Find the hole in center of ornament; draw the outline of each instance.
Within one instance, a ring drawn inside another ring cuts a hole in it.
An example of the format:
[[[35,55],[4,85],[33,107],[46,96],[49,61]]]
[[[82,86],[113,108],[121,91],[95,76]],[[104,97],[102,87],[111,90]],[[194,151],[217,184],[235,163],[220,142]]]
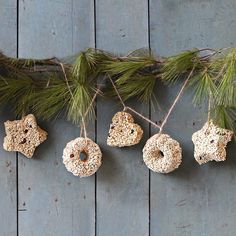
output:
[[[84,162],[87,161],[88,157],[86,152],[85,151],[81,151],[79,155],[80,160]]]
[[[25,135],[28,131],[26,128],[24,131]]]
[[[160,150],[159,151],[159,155],[162,157],[164,157],[164,153]]]
[[[159,149],[152,151],[151,155],[154,157],[158,158],[156,159],[163,158],[164,157],[164,153],[160,150]]]

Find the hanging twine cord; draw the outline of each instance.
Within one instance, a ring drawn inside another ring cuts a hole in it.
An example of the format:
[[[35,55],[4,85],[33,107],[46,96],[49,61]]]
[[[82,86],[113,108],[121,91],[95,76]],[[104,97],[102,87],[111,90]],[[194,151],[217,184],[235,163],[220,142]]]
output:
[[[108,77],[117,95],[124,109],[123,108],[124,111],[127,110],[127,106],[125,104],[119,92],[112,79],[108,73]]]
[[[208,104],[208,112],[207,121],[209,122],[210,121],[211,111],[211,104],[212,100],[211,102],[212,98],[212,95],[210,91],[209,95]]]
[[[149,119],[135,110],[125,105],[125,104],[120,94],[113,81],[111,77],[110,76],[109,74],[108,77],[118,97],[120,101],[123,106],[124,110],[123,108],[123,111],[129,110],[140,117],[141,118],[154,126],[159,129],[160,129],[160,126],[158,125],[154,122]]]
[[[79,111],[81,115],[82,119],[81,118],[82,125],[80,133],[80,135],[81,137],[84,133],[84,136],[87,140],[87,133],[85,119],[87,116],[91,107],[95,101],[97,97],[101,92],[102,94],[102,91],[100,89],[101,86],[99,86],[96,90],[96,91],[84,115],[81,114],[81,111]],[[65,80],[69,91],[73,100],[74,100],[74,97],[72,91],[71,91],[67,76],[65,70],[63,63],[59,62],[60,65],[63,73],[64,75]]]
[[[164,119],[161,125],[162,126],[157,125],[157,124],[146,117],[139,113],[135,110],[125,105],[125,104],[121,96],[112,79],[110,76],[109,74],[108,77],[120,101],[123,106],[124,109],[122,110],[129,110],[140,117],[144,120],[156,127],[159,128],[159,133],[161,133],[162,132],[164,127],[167,122],[170,115],[181,96],[183,92],[193,73],[195,68],[193,68],[189,74],[187,78],[183,84],[173,103],[167,113],[167,114]]]
[[[190,72],[187,78],[183,84],[173,103],[170,108],[161,125],[160,129],[160,133],[161,133],[165,125],[166,124],[169,117],[174,108],[181,96],[183,92],[193,73],[195,68],[193,66],[193,68]]]
[[[128,109],[126,110],[129,110],[140,117],[141,118],[151,124],[159,129],[160,129],[160,126],[158,125],[154,122],[149,119],[136,111],[133,109],[129,107],[125,107]]]
[[[152,121],[148,118],[138,112],[132,108],[125,105],[124,101],[121,96],[115,84],[109,74],[107,75],[119,99],[123,107],[123,110],[129,110],[140,117],[141,118],[151,124],[155,127],[159,129],[159,133],[161,133],[162,132],[164,127],[168,120],[168,119],[172,112],[174,108],[181,96],[187,84],[193,73],[195,68],[193,68],[189,74],[182,87],[181,88],[169,110],[162,123],[161,126],[157,125],[156,123]],[[81,135],[84,133],[85,138],[87,138],[87,134],[85,122],[85,118],[87,115],[96,98],[101,91],[98,87],[86,111],[84,116],[83,117],[81,113],[82,119],[82,124]],[[74,99],[73,93],[72,93],[65,70],[63,63],[59,62],[60,65],[69,91],[71,95],[72,99]],[[209,105],[210,103],[210,98],[209,100]],[[209,116],[208,114],[208,118],[209,120]]]
[[[96,91],[87,109],[84,115],[85,119],[88,114],[91,107],[95,101],[98,95],[102,93],[102,90],[101,92],[100,88],[99,86],[96,90]]]
[[[64,78],[66,82],[67,87],[70,93],[73,100],[75,100],[69,84],[69,83],[65,70],[63,63],[59,62],[59,64],[61,67],[64,77]],[[81,122],[82,120],[82,125],[80,133],[80,137],[81,136],[84,134],[85,139],[87,139],[87,134],[85,122],[85,119],[80,110],[79,109],[79,114],[80,112],[82,118]]]

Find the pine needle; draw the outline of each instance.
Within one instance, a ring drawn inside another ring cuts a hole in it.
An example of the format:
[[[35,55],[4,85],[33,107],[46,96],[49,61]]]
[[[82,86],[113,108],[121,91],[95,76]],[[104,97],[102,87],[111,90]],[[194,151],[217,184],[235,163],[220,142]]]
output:
[[[0,83],[0,104],[2,108],[8,105],[8,103],[11,104],[13,110],[17,116],[21,116],[28,112],[30,108],[30,100],[32,95],[35,91],[36,86],[34,82],[31,78],[27,77],[24,77],[20,79],[7,79],[1,76]]]
[[[199,104],[209,99],[209,97],[210,93],[213,98],[216,96],[217,91],[217,87],[214,82],[213,79],[207,71],[204,71],[204,72],[193,77],[190,81],[189,86],[193,86],[194,88],[194,94],[193,103],[195,104]]]
[[[61,79],[57,78],[57,74],[51,74],[50,77],[50,86],[46,87],[46,83],[43,89],[38,89],[32,97],[31,104],[31,106],[33,113],[42,118],[46,120],[52,119],[53,117],[57,117],[62,114],[62,112],[66,110],[67,105],[70,99],[70,94],[67,88],[65,81]]]
[[[67,115],[68,120],[72,121],[73,123],[78,124],[81,122],[82,118],[83,117],[89,119],[94,115],[94,111],[93,106],[91,106],[88,112],[88,116],[86,117],[84,117],[85,113],[86,113],[88,108],[91,103],[92,99],[92,95],[93,88],[88,86],[84,86],[80,84],[78,84],[77,87],[75,87],[72,93],[73,93],[73,98],[71,99],[70,100],[67,107],[68,112]]]
[[[166,59],[162,68],[162,78],[164,81],[171,82],[175,82],[178,78],[189,70],[191,70],[194,65],[196,69],[197,68],[196,64],[198,60],[201,61],[198,58],[198,50],[196,49],[197,50],[187,51],[183,52],[178,55],[173,56]]]
[[[153,91],[157,80],[154,76],[150,75],[145,75],[147,76],[137,76],[129,78],[128,82],[125,84],[120,85],[122,86],[118,86],[119,91],[124,100],[126,100],[132,97],[138,97],[138,99],[142,102],[147,101],[152,98],[156,99],[155,98]]]
[[[10,103],[17,115],[21,115],[31,110],[39,117],[46,119],[50,119],[64,113],[68,119],[75,123],[79,123],[84,115],[88,113],[88,118],[94,117],[94,110],[91,104],[92,98],[96,88],[97,82],[101,76],[108,74],[114,78],[118,89],[124,100],[128,99],[132,97],[136,97],[141,101],[147,101],[154,98],[154,89],[157,79],[162,77],[162,81],[173,82],[182,77],[193,68],[195,69],[195,74],[190,81],[190,85],[195,88],[194,103],[204,102],[211,93],[212,99],[212,114],[219,122],[221,126],[226,127],[232,126],[235,116],[236,98],[236,49],[232,49],[223,55],[217,52],[209,55],[201,56],[199,52],[206,51],[196,49],[178,54],[165,59],[156,59],[151,56],[149,50],[137,50],[124,57],[118,57],[101,50],[89,48],[88,50],[77,55],[73,65],[64,63],[65,74],[61,69],[58,59],[54,58],[38,60],[32,59],[19,59],[7,57],[0,52],[0,107],[6,106]],[[46,72],[44,73],[37,73],[38,68]],[[55,73],[49,70],[53,66]]]
[[[214,114],[213,118],[214,122],[220,126],[220,127],[232,130],[233,131],[235,131],[235,126],[234,121],[236,117],[236,109],[234,108],[227,107],[221,106],[216,106],[214,110]]]
[[[235,50],[231,50],[225,58],[224,64],[222,65],[224,69],[225,68],[220,79],[219,86],[218,85],[217,103],[226,107],[230,106],[234,106],[234,105],[236,102],[235,78],[236,66],[236,50],[234,49]]]
[[[117,78],[116,83],[119,85],[121,85],[125,83],[132,77],[136,74],[137,74],[143,69],[148,66],[149,66],[153,65],[156,61],[152,58],[148,57],[146,58],[138,57],[136,58],[128,61],[124,61],[116,60],[108,62],[104,67],[103,72],[110,74],[111,76],[115,76]]]

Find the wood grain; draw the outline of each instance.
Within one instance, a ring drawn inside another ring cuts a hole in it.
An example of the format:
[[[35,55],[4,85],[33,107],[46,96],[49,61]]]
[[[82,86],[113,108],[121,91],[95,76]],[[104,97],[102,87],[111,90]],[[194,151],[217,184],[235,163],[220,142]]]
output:
[[[230,144],[228,159],[225,163],[211,163],[201,166],[196,163],[193,157],[193,145],[191,141],[191,137],[192,133],[201,128],[206,120],[206,107],[203,106],[194,108],[191,102],[192,98],[192,92],[187,91],[177,105],[166,126],[166,132],[179,141],[183,149],[183,162],[179,169],[169,175],[151,174],[151,194],[150,199],[151,203],[150,230],[153,236],[157,235],[161,236],[170,235],[181,236],[210,235],[224,236],[235,235],[236,228],[233,222],[235,221],[235,197],[236,192],[235,187],[236,179],[235,152]],[[165,56],[196,47],[204,48],[207,47],[217,48],[235,45],[236,35],[230,30],[236,26],[236,19],[233,12],[236,6],[235,1],[229,0],[224,2],[218,1],[190,1],[150,0],[150,36],[151,48],[160,55]],[[152,111],[152,118],[157,120],[161,119],[173,100],[179,88],[179,84],[174,88],[167,88],[160,85],[156,90],[159,95],[162,111]]]
[[[135,121],[143,127],[145,135],[140,144],[129,148],[113,148],[106,145],[106,140],[110,123],[113,115],[123,107],[117,101],[99,98],[97,104],[97,125],[90,124],[89,137],[98,141],[103,153],[103,164],[97,175],[84,179],[80,179],[67,172],[62,162],[62,151],[67,142],[79,136],[79,128],[62,119],[50,122],[39,121],[40,126],[49,132],[48,140],[37,149],[35,159],[29,160],[19,154],[17,169],[16,153],[10,153],[0,150],[0,236],[36,236],[47,235],[70,236],[74,235],[85,236],[157,236],[229,236],[236,235],[236,173],[235,144],[231,143],[228,150],[228,160],[224,163],[211,163],[201,166],[196,163],[193,157],[192,133],[201,128],[207,115],[205,105],[194,108],[191,102],[192,92],[188,89],[177,105],[167,123],[164,131],[180,142],[183,149],[183,162],[179,169],[168,175],[157,174],[149,171],[142,161],[142,148],[148,137],[149,125],[135,116]],[[157,55],[165,56],[195,47],[210,47],[217,48],[231,46],[236,46],[236,35],[234,31],[236,24],[235,10],[236,4],[235,0],[195,0],[151,0],[147,1],[137,0],[130,1],[102,0],[30,0],[0,0],[0,49],[8,55],[17,56],[17,50],[20,57],[31,57],[38,58],[55,56],[66,57],[86,48],[93,46],[123,55],[135,49],[150,46]],[[180,83],[168,88],[159,82],[156,88],[156,94],[162,109],[151,109],[152,120],[160,123],[180,88]],[[131,100],[128,104],[147,116],[150,114],[148,104],[141,105],[139,101]],[[15,118],[7,110],[1,114],[0,139],[2,144],[4,135],[3,121]],[[19,4],[18,23],[17,19],[17,3]],[[152,135],[158,131],[152,129]]]
[[[15,236],[17,232],[17,168],[16,153],[14,152],[9,153],[5,151],[1,147],[0,152],[0,216],[1,220],[0,227],[0,234],[4,236]],[[0,0],[0,22],[1,27],[0,40],[0,49],[6,54],[10,56],[17,56],[17,10],[16,1],[12,0],[7,1],[3,0]],[[3,122],[8,119],[12,119],[14,117],[7,111],[2,111],[0,119],[0,141],[1,145],[2,145],[5,134],[4,126]]]
[[[97,236],[104,236],[137,235],[144,236],[148,235],[149,219],[148,204],[149,200],[149,181],[148,170],[142,162],[142,148],[148,133],[148,124],[135,117],[136,122],[142,125],[145,135],[141,143],[135,146],[124,148],[116,148],[107,146],[106,141],[110,124],[113,116],[116,112],[122,110],[122,107],[113,101],[103,100],[99,99],[97,109],[97,140],[103,151],[103,164],[97,175]],[[97,7],[96,12],[97,17],[96,22],[97,47],[108,50],[112,52],[124,53],[142,47],[148,47],[148,9],[147,2],[139,0],[132,1],[98,0],[96,4]],[[138,111],[148,115],[148,105],[143,106],[136,102],[132,101],[130,105],[138,109]]]
[[[48,140],[39,147],[33,160],[29,160],[22,156],[19,157],[19,235],[29,236],[30,235],[38,236],[45,235],[95,235],[95,186],[94,177],[80,179],[67,172],[62,162],[62,152],[67,142],[79,136],[80,132],[79,128],[61,119],[56,122],[47,122],[47,125],[40,122],[40,125],[49,132]],[[48,57],[55,56],[60,57],[69,56],[88,47],[94,47],[94,10],[92,1],[70,1],[66,0],[62,1],[38,1],[20,1],[19,16],[20,16],[19,39],[19,53],[20,57]],[[90,127],[89,136],[94,139],[94,127]]]

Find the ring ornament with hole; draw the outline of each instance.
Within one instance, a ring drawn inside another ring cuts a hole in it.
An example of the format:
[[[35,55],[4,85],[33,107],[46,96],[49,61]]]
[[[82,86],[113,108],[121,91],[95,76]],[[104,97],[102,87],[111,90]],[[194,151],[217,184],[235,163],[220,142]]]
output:
[[[134,123],[134,120],[132,115],[126,112],[118,112],[113,116],[112,120],[112,124],[110,126],[109,135],[108,133],[107,143],[109,146],[120,147],[131,146],[139,143],[143,135],[143,131],[141,127],[138,124]]]
[[[147,141],[143,149],[143,159],[148,168],[155,172],[160,173],[169,173],[173,171],[178,168],[182,161],[182,150],[179,143],[168,135],[166,134],[156,134],[147,140]]]
[[[37,124],[36,117],[32,114],[28,114],[30,115],[25,116],[20,120],[9,121],[4,122],[5,129],[6,135],[4,139],[3,148],[7,151],[16,151],[21,153],[27,157],[28,158],[32,158],[35,151],[36,147],[46,140],[47,136],[47,132],[41,129]]]
[[[83,177],[87,177],[92,175],[98,170],[102,163],[102,154],[99,146],[89,138],[85,138],[79,137],[69,142],[64,149],[63,154],[63,162],[65,165],[66,169],[74,175],[76,176]]]
[[[195,159],[200,165],[206,163],[210,161],[214,161],[218,162],[227,160],[226,159],[226,147],[228,142],[232,140],[233,132],[230,130],[224,129],[214,124],[212,120],[208,121],[210,122],[206,122],[202,129],[196,132],[192,135],[192,140],[194,144],[194,157]]]

